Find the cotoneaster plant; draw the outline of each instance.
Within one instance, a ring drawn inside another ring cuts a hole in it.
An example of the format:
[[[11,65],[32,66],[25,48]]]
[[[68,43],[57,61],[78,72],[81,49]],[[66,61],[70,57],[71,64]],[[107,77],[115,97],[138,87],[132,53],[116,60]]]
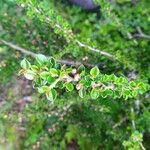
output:
[[[28,80],[32,80],[33,81],[33,85],[37,90],[38,88],[38,92],[42,94],[46,94],[47,99],[51,101],[54,101],[57,97],[58,93],[57,90],[60,89],[66,89],[66,92],[72,92],[73,90],[77,90],[80,97],[83,98],[86,96],[90,95],[92,99],[97,99],[100,97],[106,98],[107,97],[118,98],[122,97],[125,99],[132,98],[144,93],[145,92],[149,89],[149,85],[142,82],[136,81],[130,81],[130,82],[124,77],[118,77],[113,74],[110,75],[102,74],[97,66],[94,67],[88,72],[86,68],[82,65],[81,66],[77,68],[72,66],[68,67],[64,65],[60,65],[60,64],[56,62],[54,58],[48,58],[42,54],[38,54],[36,58],[35,64],[31,64],[26,58],[22,60],[21,65],[22,68],[19,73],[20,75],[23,74]]]

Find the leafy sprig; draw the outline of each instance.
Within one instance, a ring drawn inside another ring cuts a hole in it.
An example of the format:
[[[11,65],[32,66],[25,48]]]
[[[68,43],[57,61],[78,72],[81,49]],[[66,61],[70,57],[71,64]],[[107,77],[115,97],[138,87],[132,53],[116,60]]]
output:
[[[77,90],[79,94],[79,95],[82,99],[88,95],[90,95],[92,99],[97,99],[100,97],[106,98],[107,97],[118,98],[122,97],[126,99],[138,96],[138,94],[142,94],[148,90],[149,89],[149,85],[142,82],[134,81],[130,81],[130,82],[124,77],[117,77],[116,75],[112,74],[110,75],[102,74],[97,66],[93,67],[90,71],[91,72],[87,72],[85,67],[82,64],[80,67],[76,68],[72,66],[71,67],[67,67],[56,62],[54,58],[48,58],[42,54],[38,54],[35,63],[32,65],[26,58],[22,60],[21,64],[22,70],[20,70],[19,74],[23,74],[28,80],[32,80],[33,82],[34,87],[38,89],[38,92],[42,94],[46,94],[47,99],[51,101],[55,100],[58,94],[57,90],[60,89],[66,89],[66,92],[72,92],[73,90]]]
[[[31,17],[35,17],[39,19],[42,23],[45,23],[49,25],[53,30],[55,34],[60,35],[66,40],[67,44],[71,46],[73,49],[73,47],[80,48],[84,48],[84,49],[92,51],[104,56],[112,60],[116,60],[116,57],[113,55],[107,52],[100,49],[95,48],[88,45],[82,42],[77,38],[76,34],[74,34],[69,22],[57,12],[55,7],[53,3],[53,2],[42,1],[42,2],[27,0],[19,0],[18,2],[19,4],[27,9],[27,14]],[[87,39],[86,40],[87,42]]]

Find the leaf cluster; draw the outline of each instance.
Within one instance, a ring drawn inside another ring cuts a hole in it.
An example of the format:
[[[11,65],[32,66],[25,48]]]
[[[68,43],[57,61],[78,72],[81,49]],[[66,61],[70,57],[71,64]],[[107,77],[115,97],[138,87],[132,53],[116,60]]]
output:
[[[90,71],[91,72],[86,72],[85,66],[81,66],[77,69],[73,67],[67,67],[63,65],[62,66],[55,61],[56,60],[52,58],[48,58],[42,54],[38,54],[36,58],[36,62],[32,65],[31,64],[27,59],[23,59],[21,63],[22,70],[18,73],[23,75],[29,80],[33,80],[33,85],[37,88],[39,93],[45,93],[47,98],[51,101],[55,100],[57,96],[57,90],[66,88],[66,92],[70,92],[74,90],[75,88],[78,92],[80,97],[83,98],[87,95],[90,95],[92,99],[98,99],[100,96],[104,98],[112,96],[110,97],[114,98],[118,98],[122,97],[126,99],[130,98],[135,97],[139,94],[143,94],[145,92],[149,89],[149,85],[147,84],[141,83],[143,82],[133,81],[129,82],[125,77],[118,77],[113,74],[110,75],[102,74],[97,66],[93,67]]]

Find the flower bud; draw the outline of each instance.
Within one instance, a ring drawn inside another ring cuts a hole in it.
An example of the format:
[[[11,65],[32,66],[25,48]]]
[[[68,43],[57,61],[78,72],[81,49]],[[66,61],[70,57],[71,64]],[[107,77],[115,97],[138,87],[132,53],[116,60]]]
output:
[[[75,82],[76,81],[79,81],[80,79],[80,75],[78,74],[77,73],[74,77]]]
[[[74,70],[73,68],[72,73],[74,76],[77,72],[77,70],[75,69]]]

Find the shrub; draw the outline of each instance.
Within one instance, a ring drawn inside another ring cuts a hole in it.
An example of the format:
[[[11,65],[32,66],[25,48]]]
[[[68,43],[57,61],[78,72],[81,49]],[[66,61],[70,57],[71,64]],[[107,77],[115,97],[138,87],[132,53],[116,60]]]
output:
[[[96,4],[101,5],[99,16],[94,13],[88,13],[77,6],[70,5],[68,1],[62,0],[58,1],[52,0],[21,0],[13,1],[3,0],[0,15],[1,22],[0,29],[0,41],[2,44],[0,65],[1,83],[7,83],[12,75],[17,71],[28,80],[32,81],[33,88],[37,90],[32,96],[32,103],[26,104],[24,109],[20,112],[13,111],[12,105],[15,94],[9,89],[5,88],[9,99],[2,107],[0,117],[2,121],[0,124],[0,132],[9,127],[8,133],[1,132],[0,137],[6,136],[7,140],[11,143],[16,142],[10,149],[73,149],[89,150],[106,149],[131,149],[135,150],[149,148],[149,142],[148,140],[150,128],[149,123],[149,72],[150,74],[149,43],[149,16],[150,10],[148,1],[134,1],[118,0],[109,2],[101,0],[95,0]],[[12,125],[25,128],[23,137],[20,135],[14,136],[16,132]],[[14,50],[9,53],[10,48],[20,51],[14,54]],[[21,70],[18,71],[19,65],[20,60]],[[23,59],[21,54],[24,54]]]

